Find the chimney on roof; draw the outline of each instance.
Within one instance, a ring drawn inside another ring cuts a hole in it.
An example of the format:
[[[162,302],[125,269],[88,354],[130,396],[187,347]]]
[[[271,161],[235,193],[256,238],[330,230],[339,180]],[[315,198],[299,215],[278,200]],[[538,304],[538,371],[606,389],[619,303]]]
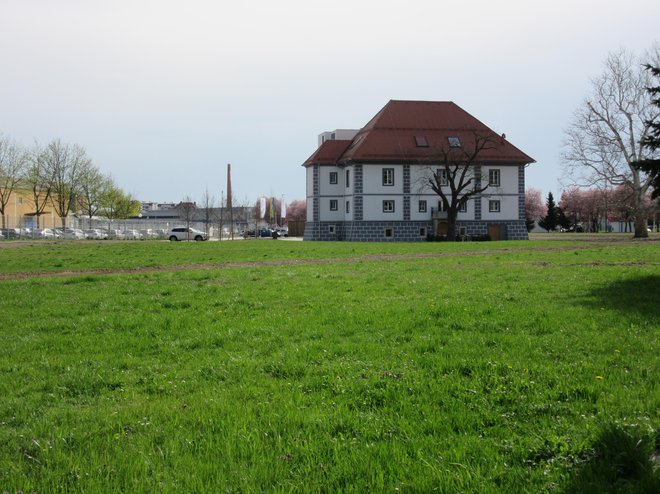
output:
[[[502,140],[505,140],[506,139],[506,135],[507,134],[503,133],[501,135]]]

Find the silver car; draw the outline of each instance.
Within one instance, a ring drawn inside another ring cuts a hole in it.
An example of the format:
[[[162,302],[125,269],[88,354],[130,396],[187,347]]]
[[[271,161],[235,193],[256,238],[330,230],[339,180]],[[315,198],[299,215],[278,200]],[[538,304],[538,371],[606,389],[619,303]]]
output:
[[[82,230],[74,228],[66,228],[64,231],[63,238],[68,239],[77,239],[75,240],[85,239],[86,237]]]
[[[87,239],[97,240],[106,239],[108,238],[107,234],[106,234],[102,231],[98,229],[86,229],[88,230],[84,230],[85,235]]]
[[[186,240],[203,241],[208,240],[208,236],[203,232],[192,228],[180,227],[176,227],[169,230],[165,237],[171,241],[179,241]]]
[[[124,234],[124,238],[128,240],[141,240],[142,236],[138,230],[132,229],[128,229],[130,230],[126,230],[122,233]]]
[[[32,238],[37,239],[41,238],[42,239],[53,239],[58,238],[56,234],[52,229],[48,228],[38,228],[40,229],[36,229],[32,230],[31,235]]]

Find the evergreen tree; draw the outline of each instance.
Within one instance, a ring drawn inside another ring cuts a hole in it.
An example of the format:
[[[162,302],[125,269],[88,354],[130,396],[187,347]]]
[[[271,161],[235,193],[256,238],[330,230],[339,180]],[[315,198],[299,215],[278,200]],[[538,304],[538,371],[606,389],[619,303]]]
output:
[[[652,195],[653,200],[660,197],[660,159],[656,158],[638,161],[633,163],[634,166],[650,175],[651,179],[650,186],[654,189]],[[654,120],[646,122],[649,126],[649,133],[641,140],[641,144],[646,147],[653,153],[660,149],[660,121],[658,121],[658,113],[656,113]],[[660,84],[646,89],[652,97],[651,101],[654,106],[660,108]],[[656,67],[649,65],[644,66],[652,73],[654,77],[660,79],[660,67]]]
[[[561,228],[565,229],[569,229],[571,225],[571,223],[569,219],[565,214],[563,210],[559,207],[557,207],[557,218],[558,224]]]
[[[547,231],[555,230],[558,224],[558,209],[555,203],[553,196],[551,192],[549,192],[546,202],[547,210],[546,216],[539,221],[539,225]]]

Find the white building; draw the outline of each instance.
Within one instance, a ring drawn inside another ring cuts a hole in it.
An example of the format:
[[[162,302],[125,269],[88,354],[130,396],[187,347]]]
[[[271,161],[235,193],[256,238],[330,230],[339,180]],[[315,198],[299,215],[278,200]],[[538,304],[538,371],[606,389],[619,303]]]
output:
[[[464,235],[489,235],[494,239],[527,239],[524,210],[525,166],[535,161],[452,102],[398,101],[392,100],[364,127],[358,131],[345,129],[320,134],[318,148],[305,162],[307,185],[307,219],[305,230],[305,240],[394,240],[403,241],[426,240],[428,234],[441,235],[447,228],[447,217],[439,197],[428,185],[428,173],[435,173],[440,162],[438,158],[443,149],[460,148],[468,153],[477,136],[487,136],[493,145],[479,152],[478,159],[469,171],[476,181],[488,181],[487,189],[469,201],[458,214],[457,231]]]

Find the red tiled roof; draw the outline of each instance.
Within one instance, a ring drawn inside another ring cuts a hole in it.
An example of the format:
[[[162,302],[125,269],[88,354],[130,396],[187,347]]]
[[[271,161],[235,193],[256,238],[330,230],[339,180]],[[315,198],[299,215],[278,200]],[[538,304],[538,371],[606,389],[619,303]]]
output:
[[[303,164],[345,164],[349,162],[412,162],[433,160],[437,158],[439,149],[448,149],[448,137],[459,137],[464,150],[468,151],[474,147],[476,135],[492,139],[491,149],[483,150],[479,155],[479,160],[487,162],[504,162],[512,164],[523,164],[534,163],[533,159],[514,146],[471,115],[452,102],[408,101],[390,100],[358,133],[352,141],[328,141]],[[415,137],[424,137],[428,143],[428,147],[418,147]],[[335,144],[331,149],[323,150],[324,145],[332,142],[349,144]],[[340,155],[332,162],[332,157],[340,150],[341,146],[345,146]],[[326,158],[321,162],[320,157]]]
[[[327,140],[305,161],[304,165],[313,164],[330,164],[335,165],[351,143],[351,140]]]

